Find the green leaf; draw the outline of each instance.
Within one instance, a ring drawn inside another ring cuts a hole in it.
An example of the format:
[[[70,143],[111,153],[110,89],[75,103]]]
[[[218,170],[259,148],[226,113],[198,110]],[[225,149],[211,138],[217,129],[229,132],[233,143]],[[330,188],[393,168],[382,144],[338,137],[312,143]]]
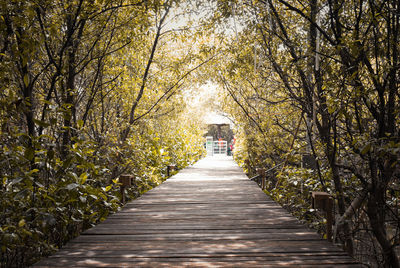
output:
[[[28,74],[25,74],[23,79],[24,81],[25,86],[28,87],[29,83],[29,78]]]
[[[107,201],[107,196],[100,192],[98,194],[103,200]]]
[[[79,120],[78,119],[77,124],[78,129],[82,128],[84,122],[82,121],[84,120]]]
[[[105,190],[107,192],[111,190],[112,186],[110,185],[106,187]]]
[[[50,124],[40,120],[34,119],[34,122],[38,125],[45,128],[50,126]]]
[[[35,154],[35,150],[34,149],[29,147],[28,149],[27,147],[24,153],[24,157],[28,160],[30,161],[33,160]]]
[[[22,66],[25,67],[27,65],[28,59],[27,57],[23,57],[22,62]],[[25,77],[24,78],[24,82],[27,87],[27,83],[25,81]],[[28,75],[24,75],[26,76]]]
[[[361,155],[364,155],[369,152],[371,148],[371,144],[368,144],[365,146],[364,147],[361,151],[361,153],[360,151]]]
[[[54,198],[50,196],[45,193],[43,196],[43,197],[48,199],[54,202],[56,202]]]
[[[73,161],[73,156],[69,156],[63,163],[62,166],[63,164],[63,168],[68,168],[71,164]]]
[[[32,232],[28,231],[30,230],[24,229],[22,231],[25,235],[32,236]]]

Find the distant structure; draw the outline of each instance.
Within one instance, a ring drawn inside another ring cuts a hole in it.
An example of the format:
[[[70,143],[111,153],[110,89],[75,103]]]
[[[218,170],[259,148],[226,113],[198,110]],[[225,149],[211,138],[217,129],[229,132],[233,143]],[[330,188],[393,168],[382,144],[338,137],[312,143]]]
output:
[[[208,130],[205,135],[206,141],[205,146],[206,144],[207,154],[210,155],[230,155],[232,147],[232,140],[234,140],[233,132],[231,128],[232,122],[225,116],[214,113],[215,114],[211,113],[207,119],[206,117],[206,123],[208,126]]]

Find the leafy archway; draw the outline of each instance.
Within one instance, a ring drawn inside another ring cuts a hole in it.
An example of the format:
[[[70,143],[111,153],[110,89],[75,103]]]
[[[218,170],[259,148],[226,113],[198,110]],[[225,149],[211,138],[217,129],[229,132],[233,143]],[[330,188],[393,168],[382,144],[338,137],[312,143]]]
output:
[[[118,177],[124,173],[134,173],[138,186],[129,193],[132,198],[166,179],[166,165],[175,164],[182,168],[204,155],[202,108],[188,109],[202,84],[211,83],[220,89],[213,105],[207,100],[202,107],[217,107],[235,121],[236,140],[235,159],[251,174],[258,167],[271,168],[268,193],[303,218],[322,229],[322,221],[309,206],[309,191],[322,190],[331,193],[336,202],[337,240],[353,255],[374,265],[399,267],[399,134],[399,1],[283,1],[132,1],[44,0],[40,1],[1,1],[0,48],[0,125],[1,222],[2,264],[18,263],[22,265],[32,263],[38,256],[47,254],[84,229],[103,219],[119,206]],[[312,162],[313,169],[300,167],[304,156]],[[378,252],[373,256],[363,256],[369,248]]]

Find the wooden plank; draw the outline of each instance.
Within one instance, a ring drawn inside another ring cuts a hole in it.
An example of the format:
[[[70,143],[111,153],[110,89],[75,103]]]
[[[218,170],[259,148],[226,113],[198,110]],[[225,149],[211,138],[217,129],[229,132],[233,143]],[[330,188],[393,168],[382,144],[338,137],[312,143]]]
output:
[[[236,222],[239,224],[260,224],[264,223],[272,225],[274,224],[274,221],[270,219],[267,220],[263,219],[246,219],[242,218],[231,220],[233,219],[215,219],[211,218],[201,219],[202,224],[211,224],[209,225],[221,224],[221,225],[229,223]],[[154,218],[136,218],[138,217],[132,218],[125,217],[123,218],[117,218],[109,219],[101,224],[114,223],[128,224],[133,221],[139,224],[155,224]],[[157,219],[157,224],[161,226],[165,224],[195,224],[199,223],[199,219],[194,218],[188,219],[175,219],[171,218],[169,219]],[[290,224],[296,224],[299,222],[294,219],[288,220],[280,223],[275,226],[278,228],[281,226],[287,226]]]
[[[54,255],[39,262],[35,267],[220,267],[339,267],[362,267],[339,248],[321,238],[318,234],[302,225],[285,210],[266,196],[253,181],[248,180],[239,167],[229,158],[204,159],[193,166],[181,171],[158,187],[149,191],[136,200],[127,204],[121,211],[113,215],[97,226],[86,231],[80,236],[72,240]]]
[[[152,240],[138,242],[136,241],[113,241],[93,243],[94,241],[70,244],[66,246],[60,251],[53,255],[61,257],[68,255],[78,254],[78,252],[92,252],[108,250],[117,254],[121,251],[129,251],[131,255],[144,256],[153,256],[164,255],[177,257],[181,257],[187,255],[213,256],[222,254],[235,255],[255,253],[264,254],[286,254],[290,253],[294,254],[313,253],[326,253],[333,254],[344,253],[339,248],[318,244],[316,240],[304,241],[267,241],[259,240],[253,241],[223,240],[218,241],[214,240],[192,241],[170,241],[166,242],[161,240]]]
[[[79,257],[73,256],[54,259],[60,264],[64,262],[70,263],[72,259],[77,263],[84,263],[90,260],[102,263],[115,264],[115,260],[118,259],[121,261],[128,262],[132,265],[137,265],[152,262],[157,262],[160,264],[168,262],[172,265],[176,266],[179,263],[185,262],[188,263],[196,263],[201,262],[205,263],[216,262],[235,263],[240,266],[245,262],[254,262],[254,264],[260,263],[271,264],[301,264],[305,265],[306,264],[310,265],[325,264],[337,265],[344,264],[350,265],[351,264],[356,264],[356,262],[348,257],[338,256],[324,256],[323,258],[316,256],[317,257],[308,258],[301,256],[290,259],[283,257],[273,258],[275,257],[243,256],[245,257],[233,256],[235,257],[229,256],[203,257],[184,257],[180,258],[168,257],[133,257],[128,254],[123,255],[108,255],[96,257]],[[48,261],[43,263],[48,265],[55,263],[51,257]]]
[[[153,240],[186,241],[190,239],[190,241],[199,241],[206,240],[208,241],[225,239],[226,240],[264,240],[266,239],[260,236],[267,234],[253,231],[249,232],[216,232],[212,233],[199,230],[199,232],[188,232],[180,233],[176,232],[172,233],[161,233],[145,234],[138,232],[131,234],[127,232],[120,234],[111,230],[107,230],[106,232],[101,232],[97,234],[86,235],[78,237],[74,242],[76,243],[83,242],[85,243],[93,241],[101,242],[116,241],[148,241]],[[283,240],[298,241],[303,241],[320,240],[321,238],[315,234],[305,232],[287,233],[275,233],[267,232],[268,236],[268,241],[275,240],[279,241]]]
[[[148,260],[144,261],[131,262],[124,260],[120,260],[116,266],[115,258],[107,259],[102,259],[98,260],[93,258],[87,258],[89,259],[81,260],[71,259],[71,261],[67,260],[60,261],[55,264],[51,262],[48,264],[41,265],[40,267],[114,267],[164,267],[236,267],[253,267],[253,268],[260,267],[266,268],[275,267],[303,268],[304,267],[311,268],[309,267],[340,268],[348,267],[350,268],[367,267],[357,264],[346,262],[333,261],[329,263],[322,261],[317,261],[313,263],[298,260],[293,262],[287,261],[274,262],[263,260],[259,260],[245,261],[241,260],[227,261],[222,260],[220,261],[196,260],[196,259],[189,261],[176,261],[172,262],[169,260],[152,261]]]
[[[190,226],[186,225],[180,226],[172,225],[159,227],[155,225],[151,226],[140,226],[142,227],[127,225],[112,225],[114,226],[106,225],[100,225],[84,232],[83,235],[92,234],[96,234],[112,232],[118,234],[123,234],[124,232],[151,233],[155,234],[158,233],[193,233],[197,232],[206,233],[211,233],[220,232],[227,233],[231,232],[233,233],[237,232],[266,233],[286,233],[284,234],[293,233],[306,233],[312,235],[316,235],[320,238],[316,233],[311,231],[307,231],[301,228],[277,228],[273,226],[250,226],[238,228],[238,227],[233,225],[231,226],[202,226],[198,225]]]

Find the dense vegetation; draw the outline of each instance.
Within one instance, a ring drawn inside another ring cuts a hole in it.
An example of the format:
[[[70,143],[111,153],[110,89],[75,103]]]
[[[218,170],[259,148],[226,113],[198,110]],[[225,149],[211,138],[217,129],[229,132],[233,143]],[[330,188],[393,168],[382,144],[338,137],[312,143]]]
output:
[[[243,28],[226,49],[226,61],[220,63],[220,72],[217,80],[225,90],[225,110],[236,122],[238,143],[236,157],[251,174],[255,174],[255,167],[274,168],[267,174],[270,178],[268,193],[302,217],[319,225],[315,212],[311,207],[310,191],[327,191],[334,197],[336,218],[336,241],[342,244],[350,254],[373,266],[388,267],[399,267],[400,199],[400,94],[399,90],[400,82],[400,5],[398,1],[366,1],[362,0],[352,1],[335,0],[325,1],[312,0],[306,1],[263,0],[259,1],[240,1],[227,7],[225,13],[230,13]],[[302,158],[309,158],[315,166],[314,170],[301,167]]]
[[[218,105],[235,123],[235,158],[252,177],[258,167],[269,169],[267,193],[302,219],[324,232],[324,221],[311,206],[310,191],[329,191],[335,202],[335,242],[340,244],[352,255],[371,266],[399,267],[400,214],[400,100],[399,84],[400,80],[400,5],[397,0],[254,0],[177,1],[103,0],[6,0],[0,2],[0,147],[0,218],[1,266],[24,266],[49,253],[83,230],[102,220],[120,206],[118,178],[123,173],[135,174],[135,186],[128,190],[131,199],[166,179],[166,165],[173,163],[182,168],[204,155],[202,136],[204,132],[198,110],[188,109],[188,101],[197,95],[196,85],[212,82],[222,89]],[[301,164],[306,157],[313,168]]]
[[[202,137],[203,132],[201,123],[185,112],[186,98],[180,89],[188,87],[184,78],[205,60],[183,41],[172,49],[168,42],[179,42],[183,32],[179,36],[174,32],[163,28],[171,6],[157,1],[49,1],[1,1],[0,46],[0,127],[0,216],[1,266],[23,266],[33,263],[42,255],[48,254],[85,229],[102,220],[121,205],[118,178],[122,173],[135,174],[135,187],[128,190],[131,199],[166,179],[166,166],[173,163],[181,168],[196,161],[204,153]]]

